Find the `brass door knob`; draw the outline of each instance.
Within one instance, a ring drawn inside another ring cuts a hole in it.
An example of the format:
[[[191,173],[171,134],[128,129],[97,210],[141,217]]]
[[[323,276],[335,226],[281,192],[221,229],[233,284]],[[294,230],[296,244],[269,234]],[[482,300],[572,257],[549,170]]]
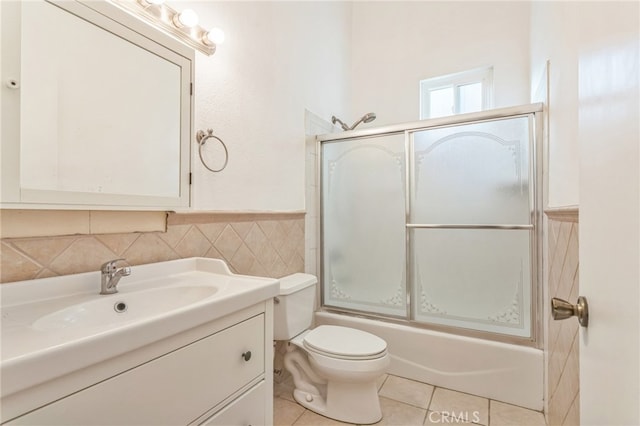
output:
[[[558,298],[551,298],[552,316],[554,320],[561,320],[569,318],[573,316],[577,317],[580,325],[584,327],[588,326],[589,313],[588,312],[588,304],[585,297],[580,296],[577,301],[577,305],[573,305],[566,301]]]

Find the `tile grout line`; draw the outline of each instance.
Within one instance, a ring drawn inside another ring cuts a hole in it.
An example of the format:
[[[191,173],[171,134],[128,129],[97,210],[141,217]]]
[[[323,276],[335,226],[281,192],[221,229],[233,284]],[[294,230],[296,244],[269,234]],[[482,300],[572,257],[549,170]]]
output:
[[[564,253],[563,257],[562,266],[559,274],[558,281],[559,281],[562,276],[562,272],[565,270],[565,266],[566,260],[568,253],[569,237],[567,240],[567,246]],[[555,348],[559,338],[560,338],[560,333],[559,330],[557,334],[554,338],[552,342],[549,342],[549,347],[553,347]],[[550,294],[551,297],[558,297],[558,291],[560,287],[560,282],[558,282],[558,286],[554,290],[554,294]],[[573,228],[573,224],[569,236],[570,237],[572,232],[571,231]],[[573,288],[573,284],[572,286],[571,288]],[[575,278],[575,272],[574,275]]]
[[[197,228],[197,226],[190,223],[186,231],[176,243],[171,245],[167,243],[168,247],[169,245],[174,252],[175,248],[181,244],[187,237],[189,233],[194,227]],[[204,238],[208,241],[210,241],[204,235],[203,233]],[[181,256],[176,252],[181,259],[183,257]],[[197,230],[202,234],[199,229]],[[160,238],[163,240],[164,242],[164,238]]]
[[[568,408],[566,413],[565,413],[563,418],[561,422],[561,425],[564,425],[568,415],[569,415],[570,411],[570,409],[574,404],[575,403],[577,398],[579,398],[579,390],[574,396]]]
[[[232,227],[230,222],[228,222],[221,233],[213,244],[213,245],[218,251],[222,256],[227,263],[232,267],[234,265],[231,265],[231,260],[235,255],[244,242],[244,241]],[[227,259],[227,257],[222,251],[218,249],[215,243],[216,242],[218,241],[227,229],[227,228],[230,229],[241,242],[241,243],[235,250],[234,249],[232,255],[231,253]]]
[[[308,410],[305,408],[296,419],[292,422],[292,426],[294,426]],[[296,403],[297,405],[297,402]]]
[[[173,247],[166,241],[162,238],[156,235],[155,238],[167,247],[169,248],[170,252],[174,254],[177,258],[178,259],[182,259],[182,257],[175,249],[175,247]],[[135,240],[137,241],[145,233],[141,233],[139,237]],[[133,242],[129,247],[130,248],[133,246]]]
[[[579,332],[579,327],[573,334],[571,340],[572,342],[569,348],[567,355],[562,364],[561,372],[556,385],[553,390],[549,395],[549,402],[554,397],[557,390],[564,375],[567,367],[567,363],[569,360],[571,351],[577,342],[576,338]]]
[[[408,407],[418,408],[425,411],[420,425],[423,425],[427,418],[435,393],[438,388],[462,394],[468,395],[487,400],[488,408],[486,425],[478,423],[471,423],[471,424],[483,426],[491,426],[491,408],[494,403],[501,403],[536,413],[542,414],[546,425],[546,417],[544,417],[544,413],[536,410],[532,410],[527,408],[512,404],[506,403],[489,398],[483,397],[469,393],[452,390],[450,389],[432,385],[428,383],[423,383],[426,385],[432,386],[434,389],[432,393],[427,406],[429,408],[418,407],[412,404],[392,398],[380,395],[379,393],[382,387],[389,377],[394,375],[388,374],[378,390],[379,397],[386,398]],[[312,411],[310,410],[304,409],[303,413],[294,421],[293,425],[295,425],[306,411]],[[575,401],[575,395],[572,403]],[[397,378],[401,376],[393,376]],[[410,378],[405,380],[411,380]]]
[[[431,393],[429,400],[427,404],[427,414],[429,411],[434,398],[437,387],[435,386],[433,386],[433,390]],[[426,421],[426,418],[425,419]]]
[[[113,253],[117,256],[121,256],[121,254],[116,252],[99,238],[99,235],[109,235],[107,234],[92,234],[92,238],[97,242],[103,246],[108,250]],[[124,254],[131,246],[140,236],[139,234],[129,245],[122,250],[122,254]]]
[[[47,269],[54,273],[48,265],[44,265],[22,250],[18,247],[14,245],[11,241],[2,241],[1,243],[8,247],[10,249],[16,252],[20,255],[25,257],[39,267],[39,269],[34,277],[41,273],[45,269]],[[57,276],[61,274],[56,273]]]

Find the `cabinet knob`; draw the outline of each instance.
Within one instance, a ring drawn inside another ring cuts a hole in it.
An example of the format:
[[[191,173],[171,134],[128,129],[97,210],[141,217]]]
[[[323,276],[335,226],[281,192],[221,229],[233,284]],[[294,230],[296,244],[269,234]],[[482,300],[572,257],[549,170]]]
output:
[[[252,351],[247,351],[243,353],[242,352],[242,357],[245,361],[249,361],[250,360],[252,355],[251,352]]]

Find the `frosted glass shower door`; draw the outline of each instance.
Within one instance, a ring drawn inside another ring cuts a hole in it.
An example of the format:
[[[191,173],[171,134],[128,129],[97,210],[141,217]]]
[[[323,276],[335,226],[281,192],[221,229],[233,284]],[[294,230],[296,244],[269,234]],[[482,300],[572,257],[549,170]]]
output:
[[[530,118],[526,116],[417,131],[410,134],[413,149],[409,233],[412,255],[411,278],[413,318],[419,322],[459,327],[524,337],[531,337],[533,225],[534,221],[530,153]]]
[[[405,174],[405,139],[403,134],[325,143],[322,150],[322,173],[323,305],[327,306],[395,316],[405,318],[407,313],[406,291]]]

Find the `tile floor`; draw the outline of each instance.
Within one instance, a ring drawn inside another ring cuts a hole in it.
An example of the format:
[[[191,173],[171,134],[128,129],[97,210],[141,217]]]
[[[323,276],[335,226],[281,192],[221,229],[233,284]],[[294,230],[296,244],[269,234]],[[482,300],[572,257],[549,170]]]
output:
[[[545,420],[542,413],[472,395],[454,391],[391,375],[384,375],[379,382],[379,392],[383,418],[378,424],[403,426],[436,425],[458,423],[471,423],[486,426],[545,426]],[[306,409],[295,402],[292,395],[293,385],[290,379],[274,387],[274,424],[279,426],[302,425],[341,425],[345,424],[319,415]]]

